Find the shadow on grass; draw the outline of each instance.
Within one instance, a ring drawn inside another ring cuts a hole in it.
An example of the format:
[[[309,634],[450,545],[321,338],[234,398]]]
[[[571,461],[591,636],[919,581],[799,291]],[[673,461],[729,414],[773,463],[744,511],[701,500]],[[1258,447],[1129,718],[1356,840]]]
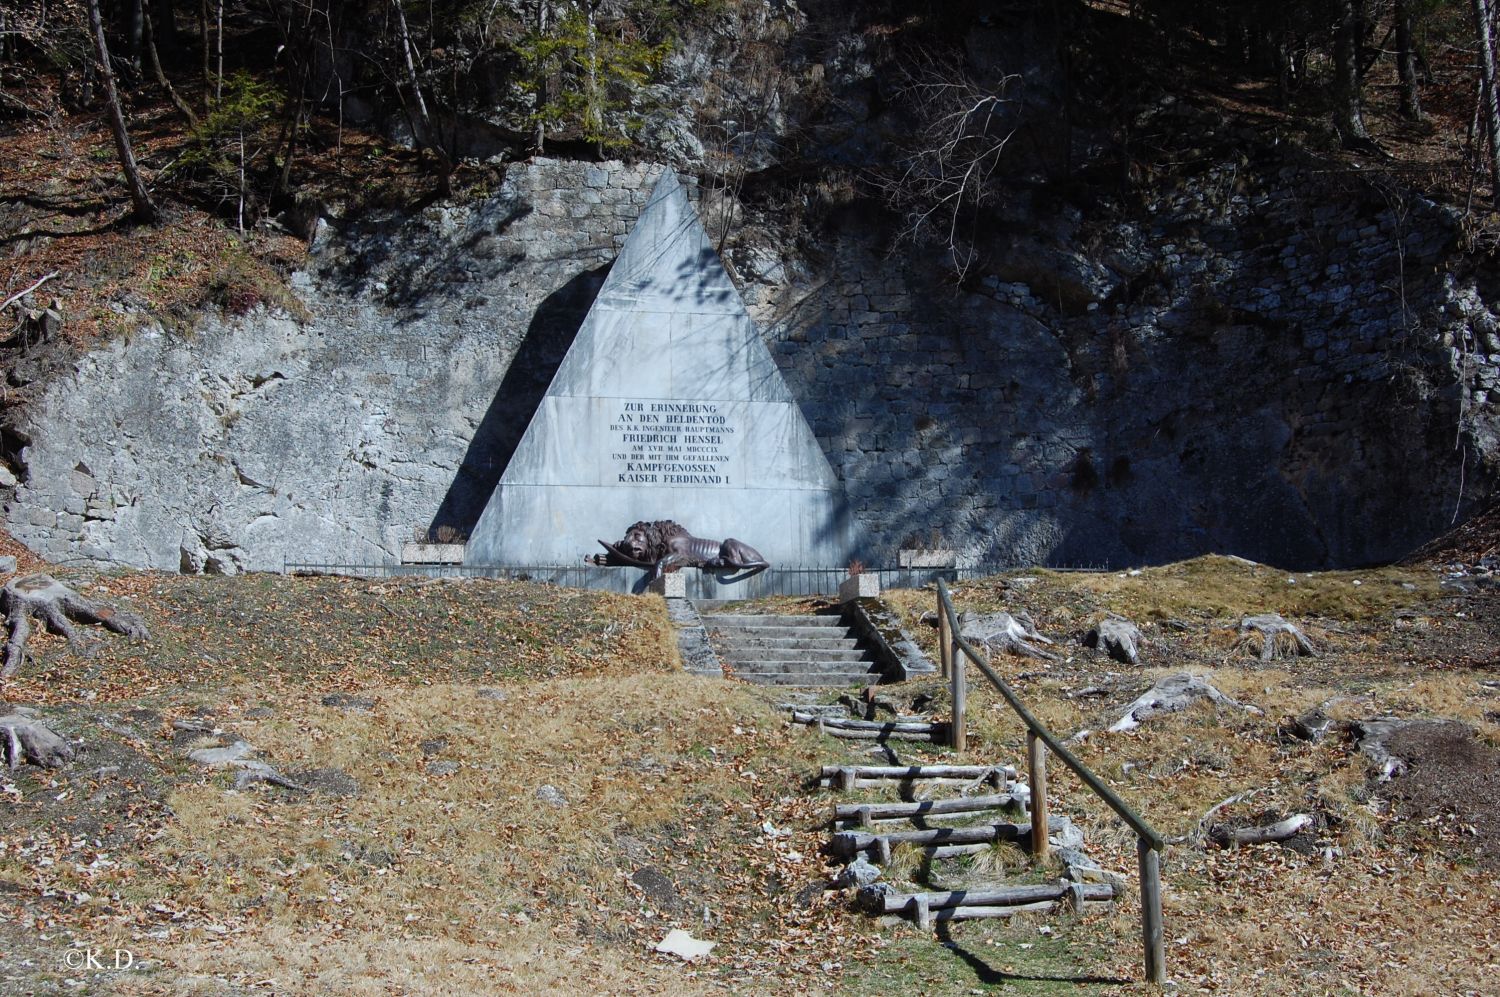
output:
[[[973,971],[978,982],[989,985],[1019,982],[1041,982],[1068,983],[1078,985],[1119,986],[1128,985],[1134,982],[1128,979],[1090,974],[1073,975],[1059,974],[1053,975],[1006,972],[996,968],[954,940],[948,922],[938,922],[935,929],[938,942],[965,962]]]

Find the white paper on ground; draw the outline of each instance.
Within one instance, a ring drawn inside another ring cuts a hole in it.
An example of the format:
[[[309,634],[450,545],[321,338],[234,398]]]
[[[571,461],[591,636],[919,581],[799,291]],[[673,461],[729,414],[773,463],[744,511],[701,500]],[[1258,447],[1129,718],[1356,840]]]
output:
[[[675,955],[687,961],[691,961],[708,956],[716,943],[696,939],[683,929],[672,929],[656,947],[655,951],[666,954]]]

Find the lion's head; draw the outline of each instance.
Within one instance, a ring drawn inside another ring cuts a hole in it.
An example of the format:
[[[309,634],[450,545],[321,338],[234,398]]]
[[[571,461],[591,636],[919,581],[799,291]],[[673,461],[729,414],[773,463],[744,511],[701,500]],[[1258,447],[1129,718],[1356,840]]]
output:
[[[655,562],[668,554],[670,541],[680,536],[688,536],[688,530],[671,520],[635,522],[626,530],[624,539],[616,546],[636,560],[644,562]]]

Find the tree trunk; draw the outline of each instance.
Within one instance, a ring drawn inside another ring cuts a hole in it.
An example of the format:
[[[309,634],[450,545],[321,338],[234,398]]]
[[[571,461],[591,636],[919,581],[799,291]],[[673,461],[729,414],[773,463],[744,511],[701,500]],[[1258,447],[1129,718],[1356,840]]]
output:
[[[545,67],[542,67],[537,82],[534,102],[535,128],[533,143],[533,152],[537,155],[544,154],[545,124],[543,116],[547,100],[548,76]],[[539,0],[537,17],[538,35],[545,36],[548,26],[549,0]]]
[[[148,61],[153,74],[158,84],[162,86],[174,107],[185,119],[191,128],[196,130],[198,126],[197,116],[176,90],[166,76],[161,65],[156,39],[154,18],[148,11],[145,21],[145,48]]]
[[[89,0],[88,5],[93,38],[100,74],[105,90],[111,129],[119,158],[134,208],[134,216],[143,223],[155,222],[158,212],[143,182],[133,154],[121,104],[111,66],[98,0]]]
[[[223,53],[224,33],[223,29],[224,13],[224,0],[218,0],[216,7],[216,67],[214,77],[214,100],[217,105],[222,99],[222,87],[224,76],[224,57]]]
[[[1495,81],[1495,61],[1492,28],[1492,14],[1489,0],[1472,0],[1479,53],[1479,66],[1482,98],[1481,103],[1482,120],[1487,136],[1491,172],[1492,194],[1496,204],[1500,206],[1500,104],[1497,100]]]
[[[409,84],[417,112],[416,123],[420,133],[417,137],[419,143],[431,149],[439,162],[443,194],[447,194],[450,188],[452,169],[451,162],[437,134],[422,91],[413,56],[413,47],[411,42],[402,0],[391,0],[396,13],[399,37]]]
[[[173,0],[147,0],[147,30],[154,32],[154,43],[159,57],[164,52],[169,59],[176,58],[180,43]]]
[[[1412,34],[1411,0],[1396,0],[1394,11],[1397,67],[1399,80],[1401,117],[1411,121],[1421,121],[1423,117],[1419,99],[1417,66]]]
[[[212,78],[210,20],[209,0],[200,0],[199,13],[199,30],[202,66],[203,92],[203,104],[206,112],[212,109]]]
[[[1335,32],[1334,56],[1335,66],[1334,99],[1334,124],[1344,148],[1362,148],[1372,143],[1362,119],[1361,104],[1361,82],[1359,77],[1358,48],[1363,31],[1360,7],[1362,0],[1337,0],[1338,22]]]
[[[127,47],[126,57],[131,67],[137,72],[141,70],[144,30],[145,0],[128,0],[128,6],[126,11]]]

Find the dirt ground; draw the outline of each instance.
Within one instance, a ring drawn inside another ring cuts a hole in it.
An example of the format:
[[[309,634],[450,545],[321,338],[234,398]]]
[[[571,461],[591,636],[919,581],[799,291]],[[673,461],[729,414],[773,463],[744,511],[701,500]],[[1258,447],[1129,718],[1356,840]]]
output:
[[[773,692],[682,673],[659,602],[521,583],[389,581],[269,576],[224,578],[61,572],[77,589],[140,612],[153,630],[146,643],[104,636],[89,654],[40,634],[26,667],[3,688],[7,702],[33,706],[80,750],[61,771],[22,767],[0,781],[0,993],[531,993],[560,988],[596,993],[1142,992],[1132,835],[1059,765],[1052,772],[1053,808],[1084,829],[1088,853],[1127,881],[1127,896],[1110,911],[955,924],[935,936],[855,912],[849,892],[825,888],[836,868],[819,853],[834,795],[807,782],[820,765],[873,758],[956,760],[950,748],[843,743],[788,724]],[[1297,576],[1224,557],[1130,573],[1015,573],[956,587],[960,609],[1029,611],[1059,656],[1055,662],[997,656],[994,663],[1048,724],[1170,840],[1164,863],[1169,976],[1180,993],[1491,993],[1500,979],[1500,891],[1494,884],[1500,618],[1486,575],[1443,565]],[[1104,731],[1158,675],[1200,673],[1248,708],[1198,706],[1114,735]],[[975,674],[969,698],[970,761],[1019,763],[1025,756],[1021,726]],[[1235,826],[1309,812],[1314,828],[1294,843],[1225,850],[1203,843],[1203,815],[1231,796],[1214,820]],[[1260,661],[1236,630],[1242,614],[1276,611],[1300,625],[1317,646],[1317,657]],[[1431,720],[1391,740],[1407,771],[1383,784],[1345,726],[1376,715]],[[239,741],[304,789],[234,784],[233,772],[193,764],[187,751]],[[1142,665],[1125,666],[1081,645],[1082,633],[1107,611],[1133,618],[1144,632]],[[917,640],[932,649],[931,590],[888,594]],[[1023,856],[999,852],[941,875],[1047,877]],[[652,950],[672,927],[717,943],[708,960],[690,965]],[[880,690],[904,707],[927,695],[934,717],[948,710],[946,687],[933,679]],[[1287,721],[1317,705],[1334,721],[1316,744],[1287,734]],[[814,613],[823,603],[783,599],[781,608]]]

